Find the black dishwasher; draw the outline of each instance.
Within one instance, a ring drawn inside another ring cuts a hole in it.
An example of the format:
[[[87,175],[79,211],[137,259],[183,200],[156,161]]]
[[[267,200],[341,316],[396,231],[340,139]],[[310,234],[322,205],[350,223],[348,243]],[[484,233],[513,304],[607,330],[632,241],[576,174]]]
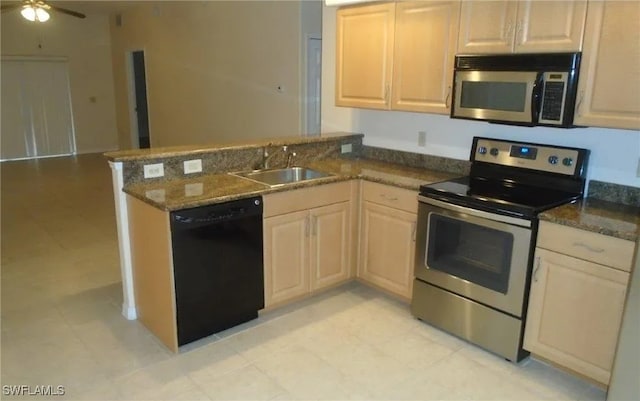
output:
[[[172,237],[178,340],[180,346],[255,318],[264,305],[262,197],[254,197],[225,203],[170,212],[170,220]]]

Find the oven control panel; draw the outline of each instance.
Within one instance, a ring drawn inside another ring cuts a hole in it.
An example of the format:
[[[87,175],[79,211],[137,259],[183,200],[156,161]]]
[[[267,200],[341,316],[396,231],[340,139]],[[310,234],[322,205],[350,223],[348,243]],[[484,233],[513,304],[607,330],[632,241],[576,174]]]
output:
[[[569,175],[579,175],[582,168],[580,161],[585,158],[580,152],[588,152],[583,149],[572,148],[548,145],[514,142],[495,139],[481,138],[475,138],[470,161],[478,161],[495,164]]]

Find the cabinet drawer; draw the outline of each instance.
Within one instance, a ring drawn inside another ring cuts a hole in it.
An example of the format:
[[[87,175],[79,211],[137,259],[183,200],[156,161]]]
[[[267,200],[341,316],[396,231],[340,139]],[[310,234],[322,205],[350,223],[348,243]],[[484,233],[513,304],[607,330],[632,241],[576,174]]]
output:
[[[302,210],[306,210],[335,203],[351,200],[351,191],[352,185],[358,185],[355,181],[342,182],[303,188],[264,195],[263,198],[264,203],[263,216],[268,217]]]
[[[635,243],[625,240],[600,234],[560,225],[544,221],[541,221],[539,227],[537,246],[543,248],[615,268],[629,272],[632,264]]]
[[[363,184],[363,200],[379,204],[406,211],[410,213],[417,213],[418,204],[417,200],[418,192],[376,183],[364,181]]]

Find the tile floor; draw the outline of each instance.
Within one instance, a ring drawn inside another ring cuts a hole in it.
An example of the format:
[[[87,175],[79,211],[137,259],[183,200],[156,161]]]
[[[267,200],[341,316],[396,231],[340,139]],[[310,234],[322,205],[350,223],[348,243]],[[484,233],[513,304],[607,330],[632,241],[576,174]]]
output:
[[[1,379],[3,385],[65,385],[65,396],[51,399],[246,400],[316,400],[341,399],[376,400],[603,400],[606,392],[533,359],[515,365],[411,318],[406,305],[355,282],[304,301],[261,315],[258,319],[183,347],[178,355],[170,353],[136,321],[127,321],[119,314],[122,301],[110,173],[106,160],[98,154],[74,157],[4,163],[0,167],[2,175],[2,214]]]

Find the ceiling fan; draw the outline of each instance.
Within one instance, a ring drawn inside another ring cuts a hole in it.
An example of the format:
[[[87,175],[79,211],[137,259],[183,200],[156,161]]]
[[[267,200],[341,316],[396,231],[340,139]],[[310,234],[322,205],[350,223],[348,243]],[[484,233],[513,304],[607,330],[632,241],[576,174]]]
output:
[[[46,22],[50,17],[49,12],[52,11],[70,15],[79,18],[86,18],[85,14],[75,11],[49,4],[44,0],[24,0],[23,2],[7,5],[2,5],[0,9],[2,13],[16,9],[21,7],[21,14],[26,19],[33,22]]]

